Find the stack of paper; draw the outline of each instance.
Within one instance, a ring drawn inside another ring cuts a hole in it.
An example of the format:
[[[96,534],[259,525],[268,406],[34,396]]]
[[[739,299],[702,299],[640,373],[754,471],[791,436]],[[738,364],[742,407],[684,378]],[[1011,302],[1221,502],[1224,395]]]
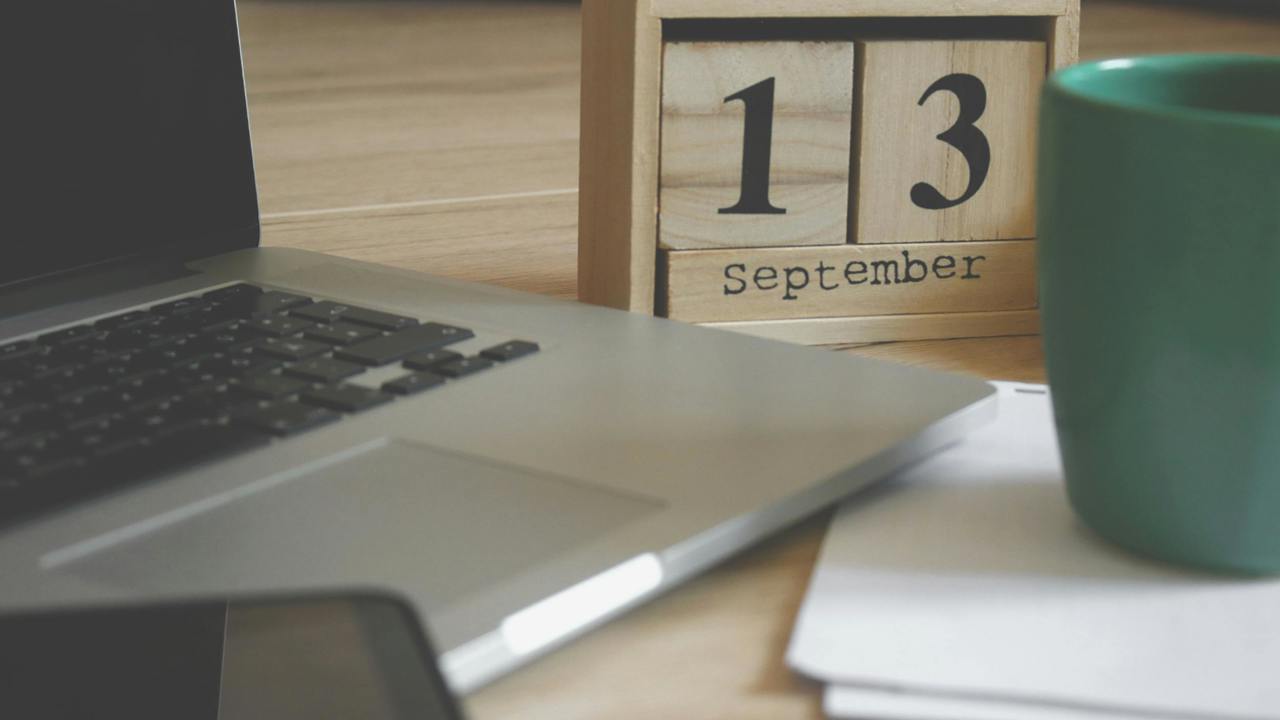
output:
[[[792,668],[829,684],[824,702],[829,716],[844,718],[947,720],[1280,719],[1280,581],[1230,578],[1189,572],[1128,555],[1099,541],[1073,517],[1064,494],[1049,401],[1044,387],[999,384],[1001,408],[998,420],[960,444],[846,504],[834,519],[787,652]]]

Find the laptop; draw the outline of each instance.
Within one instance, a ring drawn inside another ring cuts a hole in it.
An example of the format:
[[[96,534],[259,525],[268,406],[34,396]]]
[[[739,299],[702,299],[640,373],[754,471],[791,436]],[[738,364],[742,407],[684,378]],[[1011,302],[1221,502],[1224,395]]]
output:
[[[348,587],[385,588],[407,598],[429,623],[451,685],[462,692],[484,683],[872,481],[957,440],[995,412],[993,390],[982,381],[299,251],[259,247],[260,227],[235,8],[232,0],[114,2],[62,0],[16,10],[14,50],[27,62],[6,65],[5,194],[0,251],[0,610]]]

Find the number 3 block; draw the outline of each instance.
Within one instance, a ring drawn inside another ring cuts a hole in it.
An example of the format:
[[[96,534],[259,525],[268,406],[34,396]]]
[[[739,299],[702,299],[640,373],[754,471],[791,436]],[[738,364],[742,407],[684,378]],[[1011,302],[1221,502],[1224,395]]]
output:
[[[844,244],[847,239],[851,137],[853,120],[854,47],[852,42],[674,42],[664,46],[659,204],[659,244],[667,249]]]
[[[851,241],[858,243],[890,243],[1034,238],[1035,124],[1039,91],[1046,72],[1046,50],[1044,42],[991,40],[953,41],[925,40],[888,40],[858,42],[857,53],[861,114],[857,186],[852,198]]]

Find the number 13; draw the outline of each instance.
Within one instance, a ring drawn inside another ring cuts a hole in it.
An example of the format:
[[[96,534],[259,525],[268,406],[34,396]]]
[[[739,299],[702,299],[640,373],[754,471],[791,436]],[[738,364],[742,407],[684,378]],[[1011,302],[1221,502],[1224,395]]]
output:
[[[947,199],[936,187],[924,182],[916,183],[910,190],[910,199],[917,207],[930,210],[939,210],[957,206],[972,198],[982,187],[990,167],[990,147],[987,138],[975,124],[985,112],[987,101],[986,87],[978,77],[964,73],[953,73],[940,78],[927,88],[917,104],[923,106],[938,90],[952,93],[959,103],[959,113],[954,125],[935,137],[961,153],[969,168],[969,180],[965,192],[954,199]],[[719,210],[719,214],[785,214],[787,209],[774,206],[769,200],[769,183],[774,105],[775,78],[771,77],[725,98],[725,102],[742,101],[745,105],[743,155],[739,198],[736,204]]]

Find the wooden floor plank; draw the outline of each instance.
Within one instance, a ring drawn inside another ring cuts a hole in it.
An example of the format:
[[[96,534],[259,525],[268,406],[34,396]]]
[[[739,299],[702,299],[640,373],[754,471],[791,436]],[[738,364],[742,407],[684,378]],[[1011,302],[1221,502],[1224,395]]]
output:
[[[484,2],[244,2],[241,9],[245,63],[263,211],[267,213],[445,197],[491,194],[577,186],[578,8],[567,3]]]
[[[563,241],[575,232],[578,196],[574,193],[544,197],[447,204],[422,208],[300,216],[266,221],[263,240],[269,245],[307,249],[460,279],[502,285],[514,289],[572,299],[576,296],[575,243]]]

